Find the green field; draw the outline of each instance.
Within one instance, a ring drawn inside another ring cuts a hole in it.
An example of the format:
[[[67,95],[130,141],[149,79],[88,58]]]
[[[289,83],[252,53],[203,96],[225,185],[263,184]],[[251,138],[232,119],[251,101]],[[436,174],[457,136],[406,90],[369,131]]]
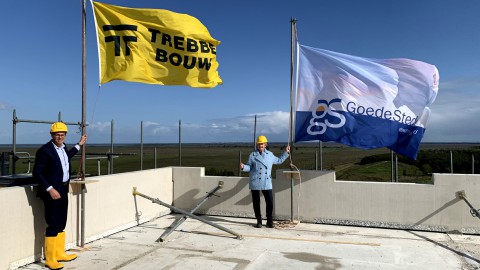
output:
[[[177,144],[143,144],[143,166],[141,162],[141,145],[114,145],[113,173],[118,173],[146,169],[158,168],[171,166],[198,167],[204,167],[207,175],[239,176],[239,161],[246,162],[253,148],[253,144],[239,143],[230,143],[226,144],[182,144],[181,151]],[[322,153],[322,158],[320,159],[318,143],[303,143],[295,145],[292,149],[292,160],[288,159],[281,165],[274,166],[274,169],[289,168],[290,162],[301,170],[334,170],[338,180],[365,181],[391,181],[392,174],[390,158],[390,149],[382,148],[370,150],[363,150],[330,143],[323,144]],[[88,145],[86,151],[86,175],[104,175],[109,173],[107,155],[110,151],[110,145]],[[399,182],[431,183],[431,173],[426,173],[417,166],[399,161],[398,172]],[[480,144],[423,144],[420,150],[443,150],[439,154],[443,163],[448,162],[450,157],[447,151],[471,151],[478,152]],[[28,173],[28,159],[22,158],[16,162],[16,173]],[[384,154],[387,158],[383,160],[360,165],[363,158]],[[275,155],[279,155],[283,150],[286,144],[272,143],[268,147]],[[33,157],[38,146],[17,146],[17,152],[27,152]],[[80,153],[72,162],[72,169],[75,173],[79,167]],[[0,152],[11,152],[12,148],[2,147]],[[475,164],[479,163],[480,155],[476,154]],[[241,176],[249,176],[246,172]],[[27,157],[23,153],[20,157]],[[155,159],[155,149],[157,154]]]

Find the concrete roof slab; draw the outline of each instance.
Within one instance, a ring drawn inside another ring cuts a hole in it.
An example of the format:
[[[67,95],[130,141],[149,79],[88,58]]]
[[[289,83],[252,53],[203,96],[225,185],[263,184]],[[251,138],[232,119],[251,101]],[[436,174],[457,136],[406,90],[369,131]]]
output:
[[[430,269],[475,269],[479,262],[479,236],[385,229],[301,223],[294,226],[285,226],[272,229],[264,227],[259,229],[252,227],[256,220],[245,218],[222,217],[216,216],[202,216],[208,220],[242,235],[243,239],[238,239],[233,235],[197,220],[188,219],[175,231],[168,236],[165,242],[155,242],[179,215],[168,215],[87,244],[90,249],[79,253],[76,260],[64,263],[66,269],[86,270],[99,269],[192,269],[196,270],[239,269]],[[22,269],[43,269],[43,261],[22,267]]]

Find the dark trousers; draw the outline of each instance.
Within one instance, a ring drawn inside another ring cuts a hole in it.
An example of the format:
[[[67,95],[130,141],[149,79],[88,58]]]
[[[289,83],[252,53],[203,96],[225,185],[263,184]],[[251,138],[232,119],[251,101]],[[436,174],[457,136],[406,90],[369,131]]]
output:
[[[273,193],[271,189],[269,190],[261,190],[262,193],[265,199],[266,207],[266,214],[267,220],[271,221],[272,217],[273,207]],[[253,207],[256,219],[261,221],[262,217],[260,207],[260,190],[251,190],[252,195]]]
[[[65,229],[67,220],[68,208],[68,191],[69,187],[68,184],[61,186],[60,190],[56,190],[60,193],[61,198],[56,200],[52,199],[48,192],[41,197],[44,203],[45,213],[45,219],[47,224],[46,233],[45,235],[48,237],[54,237]]]

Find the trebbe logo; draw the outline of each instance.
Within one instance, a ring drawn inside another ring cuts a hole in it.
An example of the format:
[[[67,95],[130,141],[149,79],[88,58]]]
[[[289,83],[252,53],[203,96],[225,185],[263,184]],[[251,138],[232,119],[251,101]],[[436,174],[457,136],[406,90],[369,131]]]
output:
[[[125,44],[125,53],[123,53],[127,56],[130,55],[130,49],[128,43],[131,42],[137,42],[137,38],[136,36],[132,36],[115,34],[116,35],[106,36],[104,37],[105,42],[113,42],[114,44],[114,48],[115,56],[120,56],[121,54],[121,43],[122,39]],[[106,32],[108,31],[109,32],[113,30],[116,34],[118,32],[122,33],[122,31],[133,31],[133,32],[137,31],[137,26],[135,25],[127,25],[123,24],[121,25],[103,25],[102,29]]]
[[[310,120],[310,124],[307,129],[307,133],[310,135],[321,135],[325,133],[328,127],[333,128],[339,128],[345,125],[346,121],[345,116],[339,113],[333,108],[332,104],[337,103],[341,103],[341,98],[336,98],[329,101],[325,100],[318,100],[319,105],[312,113],[312,117]],[[329,121],[333,118],[338,120],[338,124],[336,121]]]

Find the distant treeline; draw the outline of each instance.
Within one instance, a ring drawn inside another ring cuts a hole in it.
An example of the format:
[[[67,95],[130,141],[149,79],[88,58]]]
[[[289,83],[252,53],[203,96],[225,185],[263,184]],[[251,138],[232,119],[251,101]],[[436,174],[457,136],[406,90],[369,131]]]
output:
[[[464,174],[472,174],[472,165],[475,169],[475,172],[478,173],[480,162],[480,147],[474,147],[467,150],[456,150],[438,149],[420,150],[417,157],[417,161],[403,156],[398,155],[398,162],[416,166],[419,169],[426,175],[429,175],[433,173],[452,173],[451,169],[453,163],[453,173]],[[363,157],[359,164],[364,165],[382,161],[391,161],[391,154],[378,154],[374,155]],[[471,164],[473,160],[474,164]]]

